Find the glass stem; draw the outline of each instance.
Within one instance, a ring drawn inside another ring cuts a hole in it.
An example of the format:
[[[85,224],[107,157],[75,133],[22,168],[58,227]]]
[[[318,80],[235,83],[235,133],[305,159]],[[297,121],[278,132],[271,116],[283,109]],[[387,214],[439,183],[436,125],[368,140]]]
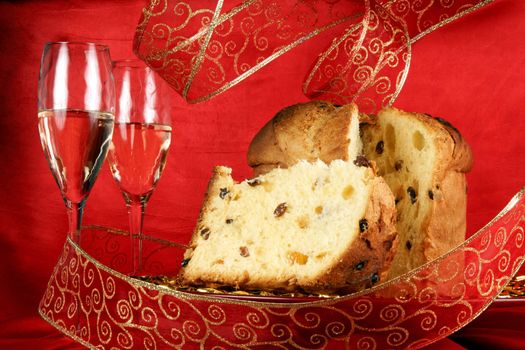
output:
[[[131,250],[132,268],[132,274],[137,275],[141,272],[142,268],[142,250],[143,228],[144,214],[145,206],[145,202],[135,202],[131,201],[133,202],[128,203],[128,210],[130,225]]]
[[[67,209],[69,225],[69,235],[71,239],[75,242],[80,245],[81,237],[81,229],[83,213],[84,208],[85,204],[85,200],[79,203],[75,203],[67,201],[66,205]]]
[[[81,228],[84,208],[86,201],[84,200],[79,203],[74,203],[66,199],[65,202],[67,210],[69,225],[69,237],[76,243],[80,246],[81,244]],[[80,298],[77,299],[76,322],[76,335],[80,337],[80,313],[81,303]],[[80,296],[80,289],[79,294]]]

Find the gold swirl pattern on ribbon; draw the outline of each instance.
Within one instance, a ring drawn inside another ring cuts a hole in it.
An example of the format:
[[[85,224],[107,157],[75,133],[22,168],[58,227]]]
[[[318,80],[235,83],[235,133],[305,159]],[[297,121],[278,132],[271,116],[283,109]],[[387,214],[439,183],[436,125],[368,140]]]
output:
[[[82,234],[86,239],[82,249],[68,238],[39,306],[39,313],[48,322],[65,334],[92,349],[173,348],[177,349],[208,348],[259,348],[304,349],[355,348],[372,349],[422,347],[447,336],[473,320],[490,305],[521,266],[525,258],[525,189],[523,189],[509,203],[497,217],[453,251],[409,273],[368,290],[349,295],[327,298],[292,298],[229,296],[187,292],[171,289],[127,276],[100,261],[119,263],[111,257],[126,250],[129,238],[115,231],[87,230]],[[149,240],[151,247],[146,249],[152,266],[157,266],[156,258],[169,266],[173,265],[173,258],[181,253],[181,248],[168,242]],[[86,251],[101,255],[97,259]],[[112,253],[104,252],[109,247]]]
[[[410,64],[412,45],[425,35],[495,0],[287,0],[278,2],[270,0],[248,0],[238,4],[231,1],[219,0],[212,8],[209,1],[200,0],[189,3],[172,0],[152,0],[144,9],[134,40],[134,52],[166,80],[186,100],[195,103],[207,100],[239,83],[278,57],[324,32],[329,31],[333,39],[319,55],[303,84],[303,91],[310,98],[329,100],[337,104],[356,102],[362,112],[373,113],[383,106],[393,104],[407,77]]]

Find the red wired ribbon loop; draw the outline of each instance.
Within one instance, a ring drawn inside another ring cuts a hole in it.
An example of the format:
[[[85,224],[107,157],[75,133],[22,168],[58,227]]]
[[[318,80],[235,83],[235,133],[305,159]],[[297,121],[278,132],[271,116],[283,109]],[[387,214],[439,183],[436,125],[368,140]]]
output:
[[[230,88],[256,72],[270,62],[308,40],[314,40],[321,33],[328,32],[333,37],[306,74],[302,90],[309,98],[324,99],[339,104],[357,102],[362,112],[374,112],[382,106],[393,104],[407,77],[411,55],[411,45],[420,38],[442,26],[494,1],[490,0],[304,0],[300,1],[248,0],[243,2],[222,0],[213,3],[202,0],[187,2],[167,0],[152,0],[145,8],[136,32],[134,48],[136,54],[156,71],[186,100],[193,103],[204,101]]]

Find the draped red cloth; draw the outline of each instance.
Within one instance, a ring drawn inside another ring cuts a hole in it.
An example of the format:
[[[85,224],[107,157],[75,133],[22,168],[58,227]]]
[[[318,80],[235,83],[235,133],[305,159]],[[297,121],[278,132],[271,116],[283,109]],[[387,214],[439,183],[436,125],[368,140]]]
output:
[[[65,209],[41,149],[36,119],[38,68],[43,45],[48,41],[96,41],[108,44],[114,59],[132,56],[131,42],[144,2],[139,0],[4,1],[0,3],[0,79],[3,88],[0,94],[0,105],[3,115],[0,119],[0,151],[3,159],[0,173],[1,273],[3,280],[0,286],[0,348],[23,349],[69,349],[82,347],[61,334],[37,316],[37,306],[63,245],[67,229]],[[425,112],[448,119],[460,130],[471,145],[475,156],[475,166],[469,177],[468,233],[474,233],[492,218],[525,183],[525,157],[522,149],[525,121],[522,110],[525,87],[524,2],[520,0],[497,0],[491,4],[426,36],[414,45],[411,65],[405,85],[394,105],[407,110]],[[148,233],[175,241],[186,242],[194,224],[212,167],[218,163],[234,168],[234,177],[240,179],[250,175],[245,156],[249,142],[258,129],[283,106],[306,100],[300,89],[302,81],[328,37],[322,36],[299,46],[238,85],[209,101],[189,106],[178,95],[173,97],[177,105],[174,113],[172,146],[165,173],[147,208],[145,228]],[[525,302],[498,302],[465,328],[430,347],[436,349],[525,349]],[[123,200],[106,166],[99,177],[87,203],[84,222],[120,228],[127,228],[127,216]]]

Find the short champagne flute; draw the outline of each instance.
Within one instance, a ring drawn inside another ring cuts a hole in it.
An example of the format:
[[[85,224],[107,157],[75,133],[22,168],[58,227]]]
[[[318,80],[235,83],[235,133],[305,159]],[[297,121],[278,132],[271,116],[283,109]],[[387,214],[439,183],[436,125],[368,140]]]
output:
[[[131,244],[132,274],[140,274],[143,268],[142,251],[144,214],[145,208],[164,170],[171,139],[169,88],[165,82],[153,71],[142,62],[138,60],[122,60],[114,62],[113,67],[118,102],[115,115],[115,128],[108,154],[108,160],[113,177],[123,194],[126,205],[128,209]]]
[[[41,61],[38,89],[38,125],[42,147],[67,208],[69,220],[69,235],[73,241],[80,243],[82,217],[85,204],[106,156],[113,130],[115,97],[110,55],[108,46],[92,43],[53,42],[45,45]]]

